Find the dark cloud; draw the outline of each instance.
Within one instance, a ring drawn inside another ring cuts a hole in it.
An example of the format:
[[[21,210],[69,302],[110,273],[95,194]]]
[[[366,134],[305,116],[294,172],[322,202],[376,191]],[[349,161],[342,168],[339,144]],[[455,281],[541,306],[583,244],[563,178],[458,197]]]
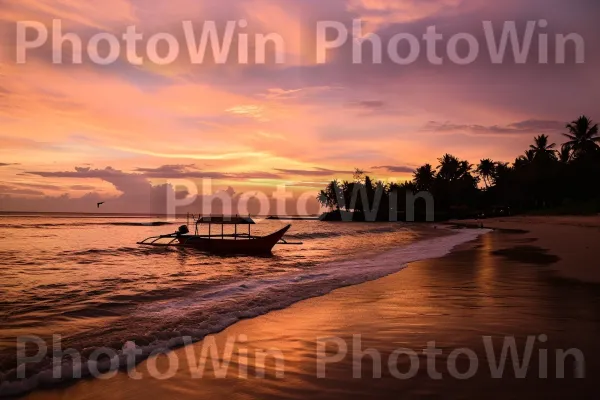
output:
[[[192,170],[198,170],[195,164],[173,164],[171,165],[164,165],[159,167],[153,168],[139,167],[134,170],[138,172],[150,177],[163,177],[168,176],[172,174],[178,174]]]
[[[292,183],[288,183],[287,182],[286,187],[293,187],[306,188],[317,189],[321,189],[328,183],[326,182],[294,182]]]
[[[110,177],[121,176],[126,174],[119,170],[113,169],[112,167],[108,167],[102,170],[100,169],[95,169],[93,171],[90,167],[75,167],[73,171],[28,171],[27,174],[34,175],[49,178],[47,177],[62,178],[97,178],[102,179]]]
[[[228,173],[206,171],[202,171],[194,164],[177,164],[175,165],[166,165],[155,168],[137,168],[136,171],[149,178],[176,179],[277,179],[281,176],[272,173],[264,172]]]
[[[144,201],[150,196],[156,196],[155,192],[168,192],[170,186],[167,181],[165,184],[156,186],[151,183],[149,179],[197,179],[237,179],[241,180],[256,179],[279,179],[279,175],[267,172],[224,173],[199,171],[194,164],[166,165],[156,168],[137,168],[135,173],[129,173],[109,167],[102,169],[93,169],[89,167],[75,167],[73,171],[31,171],[26,174],[50,178],[64,178],[99,179],[110,183],[122,194],[121,198],[130,200],[131,202]],[[71,187],[74,190],[93,190],[93,187],[84,185],[76,185]]]
[[[75,171],[60,171],[56,172],[40,171],[32,171],[27,174],[44,177],[61,178],[101,179],[110,183],[118,190],[125,195],[131,194],[136,196],[146,194],[152,191],[152,185],[143,175],[127,173],[110,167],[103,169],[92,169],[89,167],[75,167]]]
[[[412,173],[416,170],[415,169],[414,167],[404,166],[376,166],[371,168],[376,169],[378,169],[385,170],[392,173]]]
[[[205,179],[209,178],[214,179],[223,179],[228,177],[227,174],[216,172],[209,172],[201,171],[193,164],[188,165],[166,165],[155,168],[136,168],[136,171],[149,178],[172,179],[186,178],[191,179]]]
[[[37,210],[50,210],[83,212],[88,211],[96,211],[96,202],[101,201],[107,201],[102,212],[141,212],[164,213],[167,208],[167,199],[175,193],[173,188],[170,184],[153,185],[145,175],[137,173],[129,173],[110,167],[103,169],[93,169],[89,167],[77,167],[72,171],[31,171],[27,174],[50,178],[64,178],[97,179],[111,183],[121,194],[116,196],[108,197],[99,193],[91,191],[82,197],[78,198],[72,198],[67,194],[58,197],[46,196],[34,201],[30,200],[21,204],[22,199],[12,198],[14,202],[12,209],[24,209],[28,207]],[[85,185],[79,185],[82,191]],[[10,194],[19,194],[15,192]]]
[[[274,169],[277,171],[285,174],[303,176],[310,176],[323,177],[332,176],[338,174],[353,174],[355,171],[338,171],[321,168],[316,168],[313,170],[308,170],[286,169]]]
[[[20,164],[12,163],[0,163],[0,167],[9,166],[19,165]]]
[[[566,124],[564,122],[554,121],[532,120],[528,120],[519,122],[508,125],[508,128],[524,131],[551,131],[555,132],[564,129]]]
[[[276,174],[267,172],[262,172],[258,171],[256,172],[241,173],[237,173],[225,174],[230,179],[237,179],[241,180],[252,179],[282,179],[281,175]]]
[[[455,132],[460,131],[483,135],[510,134],[558,133],[565,126],[564,122],[540,120],[527,120],[514,123],[504,126],[495,125],[491,126],[460,124],[454,124],[446,122],[429,121],[423,129],[424,131],[445,132]]]

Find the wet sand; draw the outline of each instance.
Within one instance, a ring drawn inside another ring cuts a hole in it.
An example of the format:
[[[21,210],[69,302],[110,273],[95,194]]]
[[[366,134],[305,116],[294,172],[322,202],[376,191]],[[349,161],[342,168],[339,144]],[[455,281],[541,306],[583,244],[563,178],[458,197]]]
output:
[[[400,273],[375,281],[338,290],[325,296],[300,302],[290,308],[238,323],[204,341],[148,361],[136,367],[143,379],[136,380],[123,373],[106,380],[83,381],[66,388],[33,393],[29,399],[132,399],[155,398],[204,399],[257,399],[300,398],[335,399],[362,398],[557,398],[595,398],[597,386],[596,377],[600,372],[600,345],[597,340],[600,334],[600,292],[597,286],[555,279],[552,266],[557,260],[553,251],[544,251],[530,234],[513,232],[492,232],[457,250],[445,258],[414,263]],[[490,336],[498,358],[505,337],[514,337],[521,356],[528,337],[533,339],[531,362],[524,379],[516,379],[510,356],[502,379],[493,378],[482,336]],[[217,378],[209,360],[202,377],[193,377],[189,365],[199,359],[203,348],[208,351],[213,338],[221,359],[228,340],[236,340],[225,378]],[[421,354],[431,340],[442,353],[436,357],[435,370],[443,375],[440,380],[428,370],[427,356],[420,354],[415,362],[406,356],[393,357],[395,349],[406,348]],[[347,355],[325,366],[325,379],[318,379],[317,363],[320,338],[338,337],[326,342],[324,356],[335,356],[340,345],[348,347]],[[378,371],[371,357],[354,360],[353,340],[359,334],[362,349],[372,348],[381,360],[381,378],[372,377]],[[575,358],[567,358],[564,364],[557,359],[556,350],[580,349],[586,365],[579,367],[585,378],[577,379]],[[451,374],[466,373],[473,365],[464,354],[454,358],[449,354],[459,348],[470,348],[479,364],[470,379],[460,379]],[[278,365],[278,356],[267,357],[264,370],[265,378],[257,377],[262,369],[258,352],[275,349],[285,362]],[[168,379],[160,380],[149,376],[152,369],[166,375]],[[415,376],[405,379],[398,378],[416,365]],[[565,379],[557,379],[557,367],[563,366]],[[356,378],[354,367],[361,372],[362,378]]]
[[[478,221],[461,221],[457,223],[480,226],[482,223],[485,228],[498,229],[521,230],[527,231],[524,237],[531,239],[531,244],[542,248],[559,258],[552,267],[556,270],[558,276],[583,282],[600,283],[600,216],[521,216],[515,217],[487,219]]]

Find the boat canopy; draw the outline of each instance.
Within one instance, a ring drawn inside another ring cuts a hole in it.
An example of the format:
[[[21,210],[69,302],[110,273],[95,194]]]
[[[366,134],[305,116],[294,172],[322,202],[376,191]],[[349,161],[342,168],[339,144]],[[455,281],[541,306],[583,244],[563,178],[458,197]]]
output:
[[[254,220],[250,217],[230,216],[202,216],[198,218],[196,223],[199,224],[204,224],[202,223],[211,224],[234,225],[251,225],[255,224]]]

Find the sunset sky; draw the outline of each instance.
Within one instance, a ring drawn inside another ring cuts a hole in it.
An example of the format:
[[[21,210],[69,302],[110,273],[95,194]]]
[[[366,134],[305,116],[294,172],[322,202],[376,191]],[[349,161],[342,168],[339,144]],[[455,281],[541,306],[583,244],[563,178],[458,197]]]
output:
[[[171,179],[214,178],[214,190],[271,192],[278,185],[288,185],[295,193],[316,192],[332,177],[349,178],[354,167],[364,169],[377,178],[389,181],[410,179],[413,168],[449,153],[476,163],[483,158],[511,162],[528,147],[534,135],[548,134],[558,143],[565,124],[583,114],[600,120],[600,27],[600,2],[593,0],[245,0],[0,0],[0,210],[59,211],[95,211],[95,201],[107,200],[107,212],[129,212],[141,209],[133,202]],[[585,39],[585,64],[575,64],[573,55],[565,65],[539,65],[534,56],[526,65],[492,65],[485,53],[473,65],[429,65],[424,58],[407,67],[386,62],[380,65],[353,65],[342,52],[336,53],[324,65],[316,64],[313,44],[317,21],[330,20],[349,24],[358,17],[365,22],[365,30],[386,37],[405,31],[421,36],[432,24],[448,36],[463,31],[482,38],[482,21],[515,21],[523,27],[527,20],[547,19],[551,46],[554,33],[577,33]],[[134,25],[146,35],[167,31],[182,39],[182,21],[190,20],[201,27],[203,21],[248,20],[247,32],[278,33],[286,40],[286,64],[242,65],[236,63],[192,65],[184,55],[171,65],[130,65],[123,55],[116,64],[102,67],[85,61],[82,65],[52,65],[52,50],[31,51],[25,66],[15,61],[15,22],[29,20],[51,25],[52,19],[61,19],[64,32],[74,32],[85,38],[102,31],[122,35],[127,26]]]

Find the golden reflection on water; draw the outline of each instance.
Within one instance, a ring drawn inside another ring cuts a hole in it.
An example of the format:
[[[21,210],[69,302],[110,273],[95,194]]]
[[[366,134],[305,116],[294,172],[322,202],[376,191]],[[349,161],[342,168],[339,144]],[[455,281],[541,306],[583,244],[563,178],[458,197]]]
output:
[[[491,256],[493,249],[493,241],[496,236],[490,235],[483,235],[480,240],[481,251],[476,252],[475,262],[477,266],[476,272],[477,270],[476,282],[484,296],[481,297],[481,307],[490,306],[494,306],[496,303],[496,296],[493,295],[494,287],[496,283],[497,273],[497,269],[502,267],[498,264],[500,260],[496,257]]]

